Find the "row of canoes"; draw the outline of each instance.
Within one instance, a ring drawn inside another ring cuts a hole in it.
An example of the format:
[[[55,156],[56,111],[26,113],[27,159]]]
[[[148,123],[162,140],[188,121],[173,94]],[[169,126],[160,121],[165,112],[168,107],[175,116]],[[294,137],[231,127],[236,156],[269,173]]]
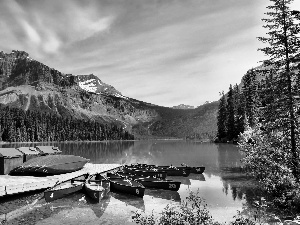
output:
[[[144,197],[145,188],[152,188],[169,190],[174,191],[178,191],[182,182],[166,179],[167,176],[188,176],[193,171],[191,167],[186,166],[180,167],[167,167],[142,164],[134,164],[136,165],[124,166],[121,170],[114,173],[107,173],[106,176],[98,176],[92,175],[85,179],[84,177],[78,178],[71,181],[55,185],[54,187],[45,191],[44,196],[47,202],[57,199],[74,192],[84,189],[87,194],[94,200],[99,201],[105,194],[108,190],[134,195],[140,197]],[[195,168],[195,173],[203,173],[205,167]]]

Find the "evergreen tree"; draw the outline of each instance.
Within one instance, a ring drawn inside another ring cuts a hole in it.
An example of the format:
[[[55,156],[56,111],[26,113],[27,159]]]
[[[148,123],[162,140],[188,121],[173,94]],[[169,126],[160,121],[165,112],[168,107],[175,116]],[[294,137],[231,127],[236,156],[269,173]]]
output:
[[[273,194],[276,198],[277,203],[286,203],[286,196],[293,193],[293,201],[300,201],[299,172],[299,128],[297,111],[299,87],[297,85],[297,81],[298,75],[295,71],[297,65],[294,60],[299,48],[299,25],[295,23],[295,19],[289,7],[292,0],[270,0],[273,4],[267,7],[267,18],[262,20],[266,22],[265,28],[269,29],[268,37],[260,37],[259,40],[267,44],[267,47],[261,49],[269,59],[264,62],[264,75],[266,76],[265,83],[261,88],[260,99],[261,103],[260,108],[261,121],[253,127],[248,127],[241,137],[240,146],[245,153],[244,164],[248,167],[251,174],[256,177],[265,189]]]
[[[234,139],[236,131],[235,128],[235,123],[234,106],[234,95],[231,83],[230,85],[229,90],[227,97],[227,105],[226,110],[227,114],[226,118],[227,136],[227,137],[230,141]]]
[[[256,121],[257,111],[257,105],[256,107],[257,101],[256,103],[257,97],[257,79],[255,71],[252,69],[247,72],[243,78],[242,82],[243,84],[242,89],[244,101],[244,109],[245,113],[248,118],[248,121],[251,127],[252,126],[258,121]]]
[[[281,112],[279,118],[275,120],[279,127],[283,127],[281,131],[285,137],[289,139],[289,144],[286,146],[287,150],[291,152],[292,156],[292,168],[294,176],[298,179],[298,168],[299,164],[298,159],[299,158],[297,146],[298,137],[297,130],[298,125],[295,110],[297,102],[296,98],[298,87],[295,87],[295,81],[297,77],[295,73],[295,67],[292,63],[295,56],[299,51],[300,40],[298,34],[300,29],[299,24],[295,23],[296,18],[293,15],[288,6],[294,1],[292,0],[269,0],[274,4],[267,7],[270,11],[265,14],[269,17],[262,20],[267,24],[264,27],[268,29],[268,33],[269,37],[259,37],[259,40],[269,45],[267,47],[260,49],[265,55],[269,57],[268,64],[271,68],[277,72],[275,79],[276,82],[273,82],[273,88],[280,90],[280,94],[276,96],[276,101],[280,102],[279,109]]]
[[[234,113],[235,117],[234,121],[235,125],[235,131],[234,138],[237,138],[239,134],[243,132],[244,130],[244,120],[245,120],[244,116],[245,114],[243,104],[244,104],[244,100],[243,96],[240,92],[238,85],[236,84],[233,89],[234,97]]]
[[[220,141],[225,138],[226,138],[227,134],[226,122],[227,120],[227,114],[226,107],[227,109],[226,102],[226,98],[224,94],[224,92],[221,93],[222,97],[221,97],[218,109],[218,115],[217,120],[218,132],[217,137],[219,141]]]

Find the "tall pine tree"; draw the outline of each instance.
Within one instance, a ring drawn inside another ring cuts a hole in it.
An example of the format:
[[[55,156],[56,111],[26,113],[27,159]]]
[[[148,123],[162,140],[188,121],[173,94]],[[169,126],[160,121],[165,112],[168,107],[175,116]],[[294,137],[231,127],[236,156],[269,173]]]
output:
[[[267,18],[262,20],[267,23],[264,27],[268,29],[268,37],[260,37],[259,40],[268,45],[260,50],[269,58],[264,63],[264,68],[265,80],[265,84],[260,87],[260,121],[252,127],[248,127],[243,134],[239,143],[241,148],[246,153],[243,161],[251,174],[257,178],[263,188],[277,198],[276,203],[286,203],[286,196],[294,195],[292,199],[299,203],[300,199],[299,170],[299,150],[300,145],[299,132],[299,115],[296,114],[297,111],[299,88],[297,84],[298,73],[295,67],[299,65],[295,57],[299,51],[299,26],[289,7],[293,0],[270,0],[272,5],[268,6]]]
[[[276,95],[275,101],[282,103],[278,106],[280,111],[280,117],[275,120],[277,127],[281,127],[281,131],[284,137],[289,140],[289,143],[283,146],[286,150],[291,152],[292,158],[292,165],[293,175],[299,180],[299,175],[298,168],[299,166],[297,142],[299,142],[297,130],[298,125],[295,110],[297,103],[295,96],[297,96],[298,89],[295,85],[295,81],[297,77],[294,66],[292,63],[295,56],[299,51],[300,42],[299,35],[299,24],[295,22],[296,19],[293,15],[292,11],[290,11],[289,6],[294,0],[270,0],[273,4],[266,8],[270,10],[266,13],[267,17],[262,20],[267,24],[263,27],[268,29],[268,37],[258,37],[259,40],[268,45],[266,48],[259,49],[269,58],[267,62],[270,67],[277,72],[276,76],[273,83],[273,88],[276,89],[281,90],[279,95]]]
[[[225,139],[227,135],[227,129],[226,125],[227,117],[227,109],[226,98],[224,92],[222,92],[220,102],[219,101],[218,114],[217,123],[218,129],[218,133],[217,135],[218,141],[222,141],[222,139]]]
[[[231,83],[230,85],[227,97],[227,111],[226,109],[227,115],[226,125],[227,129],[227,136],[230,141],[234,139],[236,131],[235,128],[235,123],[234,106],[234,95]]]

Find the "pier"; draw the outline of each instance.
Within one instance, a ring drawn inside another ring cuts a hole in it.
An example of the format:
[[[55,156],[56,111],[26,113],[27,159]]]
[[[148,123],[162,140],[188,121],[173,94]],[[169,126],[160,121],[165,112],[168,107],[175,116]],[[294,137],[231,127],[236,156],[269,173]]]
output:
[[[83,175],[90,174],[90,175],[95,174],[105,174],[112,171],[120,169],[119,168],[123,166],[119,164],[97,164],[87,163],[82,169],[71,173],[43,177],[25,176],[20,176],[0,175],[0,197],[3,196],[22,193],[30,191],[33,191],[42,189],[46,189],[52,187],[57,183],[59,183],[74,179]]]

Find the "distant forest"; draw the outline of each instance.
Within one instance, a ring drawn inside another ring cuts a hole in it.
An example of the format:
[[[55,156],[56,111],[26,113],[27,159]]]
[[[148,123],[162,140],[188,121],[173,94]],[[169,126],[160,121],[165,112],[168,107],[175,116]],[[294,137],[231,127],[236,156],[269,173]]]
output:
[[[92,141],[115,140],[133,140],[134,136],[120,126],[108,124],[104,124],[94,121],[89,121],[81,119],[69,118],[60,117],[56,115],[48,113],[42,113],[38,111],[25,111],[21,109],[5,107],[0,104],[0,141],[13,142],[32,142],[55,141]]]

